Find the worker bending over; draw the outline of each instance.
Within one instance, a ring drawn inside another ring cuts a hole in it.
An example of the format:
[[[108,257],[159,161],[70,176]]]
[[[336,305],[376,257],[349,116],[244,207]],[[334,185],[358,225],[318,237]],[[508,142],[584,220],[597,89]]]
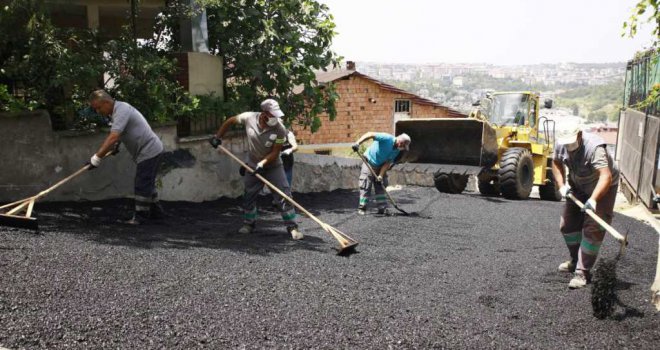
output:
[[[280,154],[288,132],[278,119],[284,116],[277,102],[272,99],[266,99],[261,104],[261,112],[244,112],[225,121],[216,134],[209,141],[215,149],[222,144],[222,138],[233,124],[243,124],[247,135],[248,151],[246,162],[255,172],[263,177],[288,196],[291,196],[290,186],[286,178]],[[256,203],[258,195],[264,185],[254,174],[245,174],[244,179],[245,190],[242,203],[244,214],[243,226],[239,229],[239,233],[244,234],[250,233],[254,230],[258,213]],[[282,218],[287,226],[287,230],[295,240],[302,239],[303,235],[298,228],[296,221],[296,213],[293,207],[276,192],[272,194],[278,203]]]
[[[391,168],[400,152],[404,150],[408,150],[412,139],[406,134],[401,134],[396,137],[390,134],[386,133],[367,132],[358,139],[356,143],[352,145],[353,151],[358,152],[360,144],[370,139],[375,140],[363,155],[378,176],[373,176],[366,164],[362,164],[359,180],[360,195],[359,199],[358,214],[365,215],[372,185],[374,187],[375,199],[379,214],[386,214],[387,200],[384,187],[387,187],[388,180],[387,171]]]
[[[590,272],[595,264],[606,231],[592,218],[585,213],[585,209],[591,209],[608,224],[612,223],[614,205],[618,187],[619,171],[616,166],[611,155],[607,152],[604,140],[596,135],[581,131],[578,123],[573,123],[566,129],[558,132],[553,158],[552,169],[556,184],[565,199],[570,192],[579,200],[584,203],[584,209],[580,209],[572,200],[567,198],[560,221],[560,229],[570,253],[570,259],[558,266],[559,271],[566,272],[574,272],[574,276],[569,283],[569,288],[574,289],[585,287],[590,282],[591,276]],[[568,168],[568,180],[566,176],[565,168]]]

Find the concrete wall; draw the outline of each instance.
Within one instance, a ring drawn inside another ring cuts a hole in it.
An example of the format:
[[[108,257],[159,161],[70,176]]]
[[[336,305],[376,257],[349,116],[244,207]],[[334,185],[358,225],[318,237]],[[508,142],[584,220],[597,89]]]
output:
[[[0,202],[12,201],[33,195],[80,169],[85,164],[107,136],[107,132],[89,133],[52,132],[49,116],[43,111],[21,115],[0,115],[0,148],[2,152],[0,158]],[[218,155],[208,144],[205,138],[188,140],[184,142],[177,142],[175,125],[153,128],[165,145],[166,153],[159,183],[161,197],[165,200],[179,200],[200,201],[216,199],[221,196],[238,197],[242,192],[242,185],[236,164],[227,157]],[[82,174],[50,194],[43,200],[97,200],[130,196],[133,192],[135,164],[124,148],[118,155],[104,160],[99,168]],[[243,154],[245,147],[244,139],[240,136],[227,139],[226,146],[238,154]]]
[[[223,85],[223,64],[220,56],[215,56],[207,53],[195,52],[186,52],[188,65],[187,67],[188,75],[188,91],[194,95],[204,95],[213,94],[221,99],[224,98]]]
[[[106,138],[107,132],[86,133],[53,132],[50,123],[50,118],[44,111],[17,115],[0,114],[0,202],[7,202],[29,197],[45,189],[81,168]],[[197,202],[216,199],[223,196],[238,197],[243,193],[242,179],[238,173],[239,165],[227,156],[219,154],[208,143],[206,137],[177,139],[175,126],[162,126],[153,128],[165,145],[166,153],[158,183],[160,196],[164,200],[180,200]],[[99,200],[132,196],[135,165],[128,153],[123,149],[118,155],[104,160],[99,168],[84,173],[52,192],[43,201],[81,200]],[[360,163],[358,159],[343,158],[310,154],[296,154],[293,188],[296,192],[304,193],[357,188]],[[394,168],[390,174],[390,184],[432,186],[432,173],[406,165]],[[223,145],[243,159],[247,145],[243,133],[233,133],[225,138]]]

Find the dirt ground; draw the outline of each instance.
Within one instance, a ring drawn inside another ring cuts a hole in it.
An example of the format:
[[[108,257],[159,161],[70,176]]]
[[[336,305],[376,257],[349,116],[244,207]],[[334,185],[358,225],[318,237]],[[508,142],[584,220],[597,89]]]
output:
[[[614,227],[631,235],[627,254],[618,264],[617,294],[620,301],[613,316],[603,321],[593,317],[589,289],[572,291],[566,288],[571,275],[557,272],[557,265],[568,258],[558,227],[561,204],[537,200],[513,201],[474,194],[448,195],[431,188],[407,187],[392,193],[403,208],[419,215],[411,217],[398,216],[356,215],[357,191],[296,195],[296,199],[322,220],[359,240],[358,253],[345,258],[334,254],[335,241],[308,218],[299,218],[306,239],[293,242],[286,232],[277,214],[268,208],[268,199],[262,198],[259,229],[248,236],[235,233],[241,225],[239,199],[225,199],[203,203],[168,202],[163,205],[172,216],[166,222],[133,228],[115,223],[128,214],[128,200],[77,203],[38,203],[40,230],[37,234],[26,230],[0,227],[0,345],[11,349],[170,348],[317,348],[321,349],[500,348],[622,348],[655,349],[660,339],[660,316],[650,302],[650,286],[655,275],[658,237],[653,228],[624,215],[615,215]],[[602,257],[613,258],[619,247],[609,236],[601,249]]]

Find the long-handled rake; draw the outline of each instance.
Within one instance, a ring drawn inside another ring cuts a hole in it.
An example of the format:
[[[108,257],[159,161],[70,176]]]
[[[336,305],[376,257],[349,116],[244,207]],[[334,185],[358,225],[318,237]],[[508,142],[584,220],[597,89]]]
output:
[[[38,229],[38,220],[32,214],[35,202],[48,194],[65,183],[76,177],[89,169],[90,165],[86,165],[74,173],[56,183],[56,184],[44,190],[33,196],[11,203],[0,206],[0,225],[5,226],[24,228],[36,230]]]
[[[399,207],[398,206],[387,190],[382,182],[378,182],[382,188],[388,199],[395,209],[407,216],[411,215],[410,214],[404,210]],[[374,177],[375,178],[379,177],[378,176],[367,160],[366,160],[364,156],[358,152],[356,152],[363,162],[368,168],[371,173]]]
[[[229,156],[250,172],[266,185],[273,191],[276,192],[286,200],[309,217],[323,228],[328,233],[337,240],[340,246],[338,249],[338,255],[348,255],[354,252],[358,242],[339,230],[325,223],[312,214],[299,204],[259,174],[254,172],[255,171],[224,147],[220,144],[219,148]]]

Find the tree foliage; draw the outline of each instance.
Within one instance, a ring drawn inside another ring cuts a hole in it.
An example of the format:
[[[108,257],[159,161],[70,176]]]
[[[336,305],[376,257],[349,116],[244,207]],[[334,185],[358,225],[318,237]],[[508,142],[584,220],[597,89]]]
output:
[[[84,93],[98,82],[98,75],[101,70],[102,55],[91,32],[57,28],[51,23],[43,0],[14,0],[0,10],[0,32],[12,34],[0,36],[0,82],[10,87],[12,91],[17,91],[21,99],[13,99],[31,107],[47,108],[56,115],[61,115],[71,108],[71,99],[66,97]]]
[[[288,118],[299,116],[299,120],[288,121],[309,126],[314,132],[321,125],[319,114],[326,112],[332,121],[336,117],[335,102],[338,97],[332,85],[316,86],[314,71],[338,66],[340,58],[330,48],[335,32],[335,24],[327,6],[312,0],[200,0],[198,4],[206,6],[208,20],[209,44],[211,52],[223,58],[224,65],[225,95],[228,100],[233,101],[237,112],[241,109],[258,107],[261,100],[272,96],[280,101]]]
[[[0,83],[3,87],[0,110],[12,110],[43,108],[50,112],[55,128],[67,128],[81,125],[77,120],[71,120],[74,116],[89,114],[83,110],[87,104],[87,96],[94,89],[105,88],[116,97],[138,107],[149,121],[162,121],[188,114],[194,107],[194,102],[174,79],[175,61],[165,52],[157,50],[151,39],[143,45],[138,45],[129,28],[125,28],[123,36],[108,42],[101,40],[95,31],[84,29],[60,28],[52,24],[47,2],[43,0],[11,0],[4,8],[0,8],[0,32],[13,34],[0,36]],[[111,79],[102,80],[105,72]]]
[[[634,7],[628,20],[623,22],[623,36],[627,35],[632,38],[637,34],[639,24],[644,22],[651,23],[652,27],[651,33],[652,32],[654,39],[654,46],[657,47],[660,39],[660,13],[658,7],[660,3],[658,0],[639,0],[635,7]],[[647,18],[644,20],[645,14]]]

